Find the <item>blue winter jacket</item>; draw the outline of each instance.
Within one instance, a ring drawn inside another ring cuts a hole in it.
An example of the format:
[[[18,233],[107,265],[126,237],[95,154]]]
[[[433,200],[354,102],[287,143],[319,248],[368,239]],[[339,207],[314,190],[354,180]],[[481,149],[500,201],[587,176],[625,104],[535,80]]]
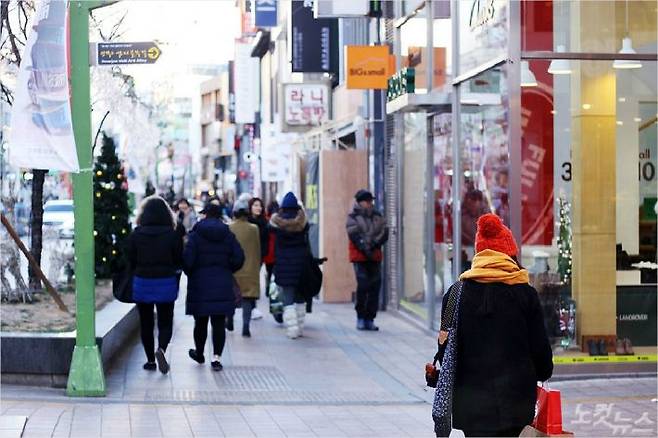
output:
[[[188,288],[186,304],[186,314],[197,316],[224,315],[233,315],[235,310],[235,296],[233,288],[233,273],[237,271],[242,267],[245,257],[243,251],[234,234],[230,231],[228,226],[218,219],[204,219],[196,224],[189,236],[183,255],[184,267],[185,272],[188,277]]]

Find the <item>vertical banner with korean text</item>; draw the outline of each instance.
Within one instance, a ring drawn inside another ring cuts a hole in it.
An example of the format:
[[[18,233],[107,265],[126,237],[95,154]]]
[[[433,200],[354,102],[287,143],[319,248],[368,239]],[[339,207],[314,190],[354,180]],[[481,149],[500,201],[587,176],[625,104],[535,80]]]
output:
[[[72,124],[68,75],[67,42],[67,2],[59,0],[45,0],[36,3],[36,11],[31,31],[26,44],[18,76],[17,85],[12,113],[12,128],[9,140],[9,162],[18,167],[78,172],[79,166]]]

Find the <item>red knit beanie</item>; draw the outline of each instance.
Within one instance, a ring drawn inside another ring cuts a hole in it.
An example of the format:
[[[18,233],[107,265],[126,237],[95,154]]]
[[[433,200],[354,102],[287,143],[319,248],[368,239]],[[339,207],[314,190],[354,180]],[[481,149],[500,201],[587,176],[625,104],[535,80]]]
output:
[[[517,256],[518,249],[514,238],[509,228],[505,226],[499,216],[489,213],[479,217],[477,224],[477,230],[475,246],[476,253],[486,249],[490,249],[496,251],[512,256]]]

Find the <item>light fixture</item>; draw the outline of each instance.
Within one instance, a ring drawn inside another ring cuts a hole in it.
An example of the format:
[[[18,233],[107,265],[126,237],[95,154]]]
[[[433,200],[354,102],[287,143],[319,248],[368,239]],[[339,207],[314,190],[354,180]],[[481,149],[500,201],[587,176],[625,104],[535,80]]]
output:
[[[571,74],[572,70],[571,71],[570,61],[566,59],[555,59],[551,61],[548,69],[548,73],[555,75],[562,75]],[[558,45],[556,49],[557,53],[564,53],[566,50],[564,45]]]
[[[632,46],[632,41],[629,35],[628,16],[628,0],[626,0],[625,5],[625,31],[626,35],[622,41],[622,48],[618,53],[622,55],[635,54],[636,53]],[[637,69],[642,67],[641,61],[633,60],[615,60],[613,63],[613,68],[618,69]]]
[[[538,84],[534,73],[530,70],[529,63],[526,59],[521,62],[521,84],[520,82],[521,87],[536,87]]]
[[[618,69],[637,69],[642,67],[642,63],[636,60],[622,59],[618,59],[613,62],[613,68]],[[625,37],[622,41],[622,48],[618,53],[623,55],[630,54],[636,54],[636,53],[632,46],[632,41],[630,37]]]

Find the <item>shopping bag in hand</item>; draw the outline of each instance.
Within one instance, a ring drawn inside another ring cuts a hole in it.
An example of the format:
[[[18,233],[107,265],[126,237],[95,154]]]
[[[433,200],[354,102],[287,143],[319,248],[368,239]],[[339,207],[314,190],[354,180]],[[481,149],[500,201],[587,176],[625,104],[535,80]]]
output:
[[[573,436],[570,432],[563,431],[562,426],[561,398],[559,390],[550,389],[542,386],[537,386],[537,395],[536,414],[532,426],[546,436]]]

